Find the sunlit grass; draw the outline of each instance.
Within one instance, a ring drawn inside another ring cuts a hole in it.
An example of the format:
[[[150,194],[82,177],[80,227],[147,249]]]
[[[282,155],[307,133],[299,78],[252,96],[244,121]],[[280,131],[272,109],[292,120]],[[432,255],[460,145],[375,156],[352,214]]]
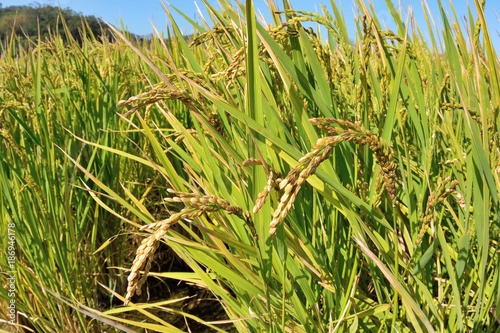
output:
[[[110,186],[119,186],[121,177],[132,179],[144,176],[142,171],[127,167],[126,161],[115,155],[103,153],[86,145],[71,134],[93,141],[123,149],[130,145],[131,133],[126,139],[121,133],[112,131],[128,129],[128,124],[119,121],[116,104],[119,99],[140,92],[147,84],[142,71],[133,65],[139,58],[124,44],[99,43],[93,36],[88,36],[81,47],[75,43],[65,46],[56,36],[52,40],[32,43],[29,50],[16,49],[16,40],[4,51],[0,68],[2,79],[0,91],[1,109],[1,148],[0,169],[2,184],[1,197],[2,235],[7,235],[7,223],[15,224],[17,250],[15,266],[16,274],[16,297],[19,323],[30,322],[37,331],[100,331],[99,321],[92,322],[51,295],[50,291],[58,293],[72,302],[98,308],[102,296],[108,293],[97,285],[101,283],[113,288],[125,281],[123,274],[116,269],[111,275],[107,267],[122,265],[128,254],[129,249],[116,245],[109,251],[95,252],[108,238],[113,239],[122,227],[122,221],[97,205],[84,187],[89,181],[63,153],[67,152]],[[7,250],[7,239],[2,237],[2,254]],[[6,289],[0,289],[3,300],[8,300]],[[115,210],[120,211],[120,207],[103,198]],[[6,268],[6,256],[2,255],[2,267]],[[96,187],[90,182],[90,190]]]
[[[0,91],[6,106],[2,116],[2,218],[18,225],[19,262],[18,283],[27,287],[18,295],[20,308],[42,330],[99,331],[98,322],[112,326],[125,325],[150,331],[181,332],[159,314],[158,309],[207,324],[207,331],[221,331],[229,321],[237,332],[452,331],[494,332],[498,330],[499,273],[497,252],[500,215],[499,62],[490,41],[480,3],[476,4],[478,19],[466,36],[442,13],[444,32],[435,31],[430,44],[409,28],[393,6],[387,5],[398,31],[384,31],[371,9],[358,0],[357,36],[349,36],[341,13],[333,1],[331,10],[320,14],[289,10],[274,15],[275,22],[265,28],[256,22],[250,2],[238,9],[222,1],[220,11],[206,4],[213,26],[198,27],[192,41],[186,41],[173,20],[168,41],[157,40],[138,46],[123,38],[115,44],[98,44],[90,38],[82,48],[58,45],[57,39],[36,46],[36,53],[22,53],[20,60],[5,56],[1,69],[8,76]],[[134,296],[138,291],[149,292],[148,275],[185,282],[210,291],[227,313],[228,321],[198,317],[168,303]],[[157,247],[166,245],[189,266],[191,272],[158,271],[152,265]],[[98,312],[97,290],[128,305]],[[323,36],[301,25],[309,21],[323,26]],[[123,272],[128,269],[128,289]],[[40,312],[46,302],[51,310]]]

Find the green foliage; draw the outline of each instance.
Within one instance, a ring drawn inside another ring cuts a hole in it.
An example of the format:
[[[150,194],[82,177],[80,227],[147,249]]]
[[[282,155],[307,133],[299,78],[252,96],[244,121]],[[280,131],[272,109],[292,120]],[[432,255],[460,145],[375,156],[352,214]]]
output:
[[[43,40],[56,36],[61,37],[66,44],[70,38],[82,42],[82,35],[84,32],[98,36],[104,35],[107,39],[111,37],[109,30],[103,23],[94,16],[83,16],[68,8],[63,9],[58,7],[46,5],[37,7],[29,6],[16,6],[0,7],[0,40],[4,43],[13,35],[19,36],[23,41],[25,38],[37,41],[39,37]]]
[[[109,271],[107,267],[123,265],[128,249],[120,245],[96,252],[101,245],[116,239],[123,226],[121,220],[97,204],[89,195],[95,188],[91,181],[78,171],[62,151],[69,153],[111,187],[119,187],[121,176],[129,179],[148,178],[141,170],[135,169],[115,155],[105,154],[84,144],[71,134],[107,145],[113,142],[116,148],[124,149],[133,133],[126,138],[108,129],[129,128],[118,120],[116,102],[126,96],[139,93],[146,84],[142,71],[134,65],[139,59],[125,44],[98,43],[91,36],[85,36],[82,46],[72,39],[68,45],[56,36],[45,42],[39,40],[35,51],[25,51],[18,40],[13,42],[0,63],[0,149],[0,221],[2,278],[10,276],[6,253],[8,246],[8,225],[14,225],[16,254],[15,258],[16,298],[19,324],[26,324],[40,332],[100,332],[105,330],[101,321],[92,321],[63,302],[65,299],[71,306],[100,308],[102,303],[110,302],[108,294],[99,284],[121,290],[126,277],[119,271]],[[115,203],[103,198],[100,203],[108,206],[108,210],[122,210]],[[5,302],[10,299],[1,279],[0,298]],[[7,307],[2,304],[2,318],[7,319]]]
[[[275,21],[264,27],[254,17],[251,0],[237,8],[222,0],[218,11],[205,2],[213,27],[193,25],[195,32],[189,45],[173,20],[168,40],[156,40],[137,46],[115,30],[121,42],[99,46],[87,41],[82,48],[48,47],[23,63],[7,57],[1,69],[13,73],[0,90],[7,107],[3,113],[1,217],[19,226],[19,257],[23,264],[16,278],[25,286],[19,305],[39,331],[68,330],[70,315],[81,315],[71,330],[98,331],[85,316],[121,329],[120,324],[146,331],[181,332],[163,313],[174,313],[206,326],[207,331],[227,331],[215,318],[200,318],[173,306],[174,301],[149,300],[138,294],[152,287],[147,276],[193,284],[211,294],[226,312],[234,330],[241,332],[495,332],[500,328],[498,312],[500,277],[498,247],[500,227],[500,118],[499,61],[490,42],[480,3],[476,2],[477,17],[467,38],[441,13],[445,25],[442,48],[424,42],[418,30],[409,29],[391,3],[387,2],[398,32],[383,30],[371,8],[358,0],[360,14],[353,46],[341,13],[332,0],[332,13],[309,13],[288,8],[279,14],[271,1],[269,7]],[[96,290],[97,280],[110,287],[104,289],[127,305],[100,311],[86,290]],[[190,269],[179,271],[154,268],[155,254],[162,246],[171,249]],[[115,273],[129,268],[128,287],[110,275],[97,275],[102,266]],[[304,28],[305,21],[324,26],[323,33]],[[42,315],[34,305],[46,301],[51,310]],[[74,81],[55,81],[61,71]],[[51,62],[53,51],[64,61]],[[133,262],[124,256],[136,250]],[[41,264],[39,253],[51,260]],[[131,234],[126,239],[117,228]],[[23,97],[30,90],[33,100]],[[73,253],[83,253],[77,262]],[[8,290],[0,289],[3,300]]]

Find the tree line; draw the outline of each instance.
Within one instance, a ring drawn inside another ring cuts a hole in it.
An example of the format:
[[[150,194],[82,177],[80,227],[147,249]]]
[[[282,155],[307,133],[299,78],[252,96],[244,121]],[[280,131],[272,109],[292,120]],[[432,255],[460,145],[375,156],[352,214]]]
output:
[[[3,7],[0,2],[0,41],[4,42],[8,40],[13,34],[22,40],[29,39],[36,41],[39,37],[43,40],[51,36],[56,34],[61,37],[66,43],[70,37],[81,43],[83,30],[87,35],[91,34],[98,38],[103,38],[112,39],[112,35],[110,29],[99,19],[94,16],[85,16],[81,13],[77,13],[69,8],[61,8],[48,5],[41,5],[37,3],[31,5]],[[132,34],[133,37],[137,38],[139,37]]]

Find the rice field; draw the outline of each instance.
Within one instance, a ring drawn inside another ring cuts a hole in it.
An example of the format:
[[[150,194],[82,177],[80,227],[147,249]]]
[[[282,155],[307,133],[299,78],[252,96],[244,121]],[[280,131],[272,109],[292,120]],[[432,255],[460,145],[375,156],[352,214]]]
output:
[[[500,331],[500,271],[499,266],[500,200],[500,64],[484,16],[484,2],[474,1],[467,31],[457,28],[457,18],[440,13],[445,29],[431,32],[431,38],[423,38],[420,28],[407,22],[389,1],[387,6],[397,30],[385,30],[369,4],[358,0],[357,35],[349,35],[343,14],[335,3],[315,14],[287,7],[279,12],[272,0],[268,4],[273,21],[263,25],[256,20],[252,0],[239,5],[220,0],[218,10],[205,0],[204,4],[213,24],[191,21],[194,34],[185,39],[173,18],[167,37],[138,42],[115,29],[115,43],[83,31],[82,43],[70,39],[66,45],[61,35],[23,45],[15,37],[0,48],[0,273],[0,328],[8,332],[485,332]]]

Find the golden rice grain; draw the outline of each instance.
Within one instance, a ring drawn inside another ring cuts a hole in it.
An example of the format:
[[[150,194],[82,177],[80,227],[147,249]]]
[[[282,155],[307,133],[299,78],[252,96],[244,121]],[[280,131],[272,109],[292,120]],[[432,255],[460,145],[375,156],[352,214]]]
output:
[[[194,219],[208,212],[213,212],[223,210],[230,214],[234,214],[245,220],[242,208],[235,206],[231,206],[227,200],[221,199],[211,195],[204,196],[194,193],[188,193],[178,192],[171,189],[166,190],[176,196],[164,199],[168,202],[182,202],[187,206],[179,212],[172,214],[169,218],[143,226],[140,230],[159,228],[148,237],[143,240],[136,252],[136,256],[133,262],[128,279],[127,293],[125,297],[125,305],[129,303],[132,298],[135,294],[140,295],[141,291],[140,289],[147,278],[155,252],[159,245],[160,241],[170,227],[183,219]]]

